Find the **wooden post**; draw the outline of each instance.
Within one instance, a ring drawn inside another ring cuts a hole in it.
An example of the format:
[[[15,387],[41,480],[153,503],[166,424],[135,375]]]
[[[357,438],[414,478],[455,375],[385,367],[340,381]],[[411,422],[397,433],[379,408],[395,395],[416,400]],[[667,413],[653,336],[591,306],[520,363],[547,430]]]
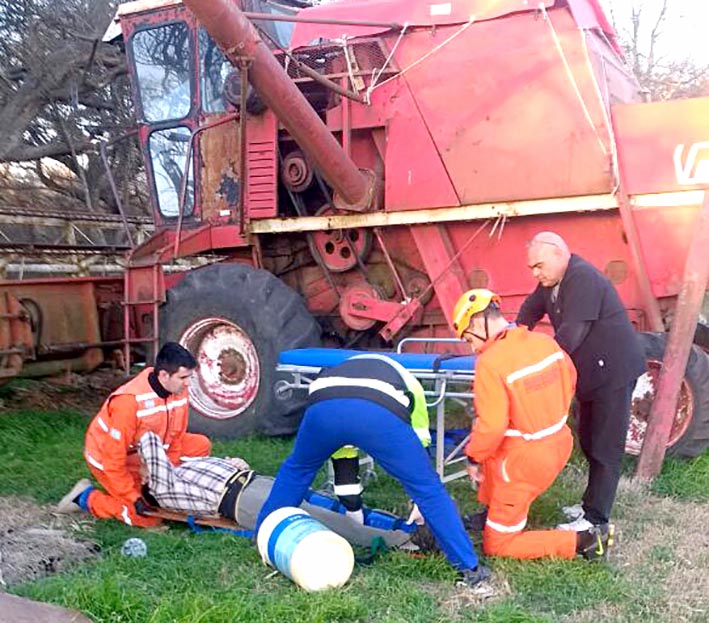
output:
[[[709,246],[709,189],[705,189],[704,200],[699,212],[686,261],[682,285],[679,293],[673,322],[670,330],[661,370],[659,376],[656,397],[650,409],[648,426],[636,472],[637,479],[648,480],[654,478],[661,470],[676,410],[679,393],[689,356],[698,316],[703,300],[709,277],[709,261],[707,261],[707,250]]]

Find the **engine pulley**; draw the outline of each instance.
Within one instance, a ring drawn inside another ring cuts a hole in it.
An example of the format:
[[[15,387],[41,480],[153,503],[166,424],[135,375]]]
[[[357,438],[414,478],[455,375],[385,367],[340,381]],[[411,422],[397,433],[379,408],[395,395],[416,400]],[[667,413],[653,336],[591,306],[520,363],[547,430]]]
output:
[[[341,230],[331,230],[314,232],[310,238],[310,247],[313,255],[319,254],[327,268],[332,272],[336,273],[348,271],[357,266],[358,260],[364,262],[369,254],[372,244],[372,234],[367,228],[352,228]],[[326,204],[315,215],[322,216],[335,215],[339,213]]]
[[[377,320],[359,316],[352,311],[358,307],[365,309],[367,304],[363,300],[374,298],[380,300],[383,298],[376,287],[366,284],[348,286],[341,295],[339,309],[340,315],[347,326],[354,330],[363,331],[372,327],[376,324]]]
[[[293,192],[302,192],[308,188],[312,183],[313,179],[313,170],[302,152],[297,149],[287,154],[283,159],[281,167],[281,178],[284,185]]]

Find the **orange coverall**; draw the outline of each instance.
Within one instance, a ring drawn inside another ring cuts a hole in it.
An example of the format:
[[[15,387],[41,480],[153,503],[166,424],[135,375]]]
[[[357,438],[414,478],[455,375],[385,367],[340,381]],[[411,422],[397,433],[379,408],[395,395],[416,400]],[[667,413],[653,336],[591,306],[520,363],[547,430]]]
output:
[[[155,393],[147,379],[154,368],[147,368],[137,376],[113,392],[108,398],[90,424],[87,431],[84,454],[92,474],[106,492],[95,489],[88,496],[88,507],[93,515],[100,518],[115,518],[129,525],[146,527],[160,524],[159,519],[136,515],[134,507],[135,502],[141,495],[140,461],[136,444],[145,433],[151,431],[159,436],[172,463],[177,466],[184,457],[209,456],[212,444],[206,436],[186,433],[189,406],[187,392],[162,399]]]
[[[575,388],[576,371],[569,357],[550,336],[530,332],[526,327],[513,327],[487,341],[479,351],[475,369],[474,398],[476,417],[466,449],[467,456],[481,465],[484,478],[478,489],[478,500],[489,508],[483,535],[483,551],[488,555],[528,559],[550,556],[573,558],[576,552],[576,533],[558,530],[524,531],[530,504],[552,484],[567,462],[573,446],[573,438],[566,419]]]

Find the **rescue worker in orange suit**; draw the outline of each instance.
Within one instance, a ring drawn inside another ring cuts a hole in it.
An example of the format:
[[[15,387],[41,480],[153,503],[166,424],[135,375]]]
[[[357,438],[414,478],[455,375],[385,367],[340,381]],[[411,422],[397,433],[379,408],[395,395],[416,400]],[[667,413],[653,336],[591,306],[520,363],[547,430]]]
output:
[[[501,299],[488,289],[474,289],[465,293],[456,304],[453,318],[456,334],[467,341],[476,355],[474,390],[475,420],[465,452],[468,459],[467,471],[471,481],[478,484],[478,500],[487,507],[483,533],[483,550],[487,555],[527,559],[550,557],[570,559],[580,554],[589,559],[602,556],[612,541],[612,528],[596,526],[578,533],[560,530],[524,530],[531,503],[550,487],[569,459],[573,445],[573,437],[566,422],[576,383],[576,371],[569,357],[551,337],[508,323],[500,309]]]
[[[212,444],[206,436],[186,432],[188,420],[188,383],[197,363],[191,353],[176,342],[168,342],[159,350],[154,367],[148,367],[110,395],[90,424],[86,434],[84,455],[92,474],[105,491],[94,488],[88,479],[80,480],[56,507],[59,512],[87,511],[99,518],[115,518],[129,525],[149,527],[159,524],[160,520],[146,515],[152,506],[143,498],[140,458],[137,450],[139,441],[146,432],[153,432],[159,437],[171,462],[176,466],[185,458],[209,456]]]

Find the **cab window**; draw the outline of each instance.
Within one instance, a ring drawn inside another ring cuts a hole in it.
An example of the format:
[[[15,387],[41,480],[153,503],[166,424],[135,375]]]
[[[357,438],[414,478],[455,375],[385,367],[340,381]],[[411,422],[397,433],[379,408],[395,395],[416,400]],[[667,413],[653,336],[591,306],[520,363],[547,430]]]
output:
[[[170,129],[155,131],[151,133],[148,144],[156,194],[158,201],[158,208],[162,217],[173,218],[179,216],[179,206],[182,184],[191,137],[191,131],[185,127],[177,127]],[[192,155],[187,167],[188,177],[183,214],[183,216],[191,216],[194,210],[194,193],[193,160]]]
[[[179,22],[139,31],[133,36],[132,43],[133,56],[136,68],[137,81],[143,118],[148,122],[156,122],[182,119],[190,113],[192,98],[192,50],[190,33],[186,23]]]

